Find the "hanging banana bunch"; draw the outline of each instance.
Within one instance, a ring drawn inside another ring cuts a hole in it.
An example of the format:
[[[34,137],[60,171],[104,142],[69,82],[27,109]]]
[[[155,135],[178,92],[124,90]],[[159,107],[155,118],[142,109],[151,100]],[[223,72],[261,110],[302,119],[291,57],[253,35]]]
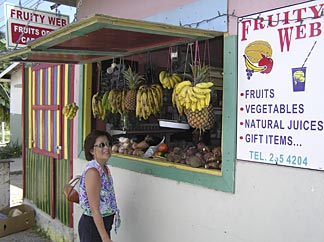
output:
[[[103,107],[102,101],[102,97],[99,96],[99,92],[98,92],[94,94],[92,98],[92,111],[94,118],[98,118],[99,119],[104,120],[106,116],[106,111]]]
[[[193,112],[197,110],[200,111],[210,105],[211,95],[211,89],[214,83],[207,80],[207,74],[209,70],[208,66],[199,67],[201,66],[193,67],[192,65],[192,72],[196,74],[196,78],[192,77],[193,80],[196,80],[196,83],[193,84],[193,82],[189,80],[185,80],[175,85],[172,95],[172,103],[174,107],[176,107],[180,115],[182,115],[185,109],[189,109]]]
[[[155,115],[159,113],[163,104],[163,94],[162,87],[157,84],[153,84],[149,86],[147,85],[143,85],[139,87],[136,98],[136,116],[137,118],[147,120],[150,115]]]
[[[103,97],[103,108],[109,111],[114,114],[115,113],[124,114],[126,113],[125,102],[124,103],[127,90],[124,90],[126,89],[120,91],[115,89],[113,89],[111,90],[106,92]]]
[[[163,88],[170,89],[174,88],[174,86],[178,83],[182,81],[181,77],[176,73],[171,74],[170,72],[166,71],[161,71],[159,74],[159,80],[163,87]]]
[[[69,120],[73,119],[75,117],[79,107],[77,106],[75,102],[67,104],[63,107],[62,112],[62,114]]]

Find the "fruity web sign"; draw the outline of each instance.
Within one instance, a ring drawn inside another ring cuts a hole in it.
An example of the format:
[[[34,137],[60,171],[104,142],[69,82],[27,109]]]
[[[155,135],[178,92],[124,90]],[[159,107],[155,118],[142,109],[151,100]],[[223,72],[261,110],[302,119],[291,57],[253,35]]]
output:
[[[323,58],[324,54],[324,0],[317,0],[288,6],[246,16],[238,17],[238,57],[237,136],[237,159],[272,164],[310,169],[324,170],[323,149],[321,145],[324,140]]]
[[[45,35],[54,30],[69,24],[69,15],[54,14],[50,12],[36,10],[13,5],[9,3],[4,4],[5,9],[6,29],[7,43],[6,41],[7,48],[25,47],[27,43]]]

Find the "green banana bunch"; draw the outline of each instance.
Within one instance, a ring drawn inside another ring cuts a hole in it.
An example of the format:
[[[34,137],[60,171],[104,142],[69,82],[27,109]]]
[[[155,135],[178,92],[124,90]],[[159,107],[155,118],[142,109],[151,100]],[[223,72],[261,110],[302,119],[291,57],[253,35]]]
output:
[[[75,102],[67,104],[63,107],[62,112],[62,114],[69,120],[73,119],[76,115],[77,112],[79,108],[76,104]]]
[[[104,108],[114,114],[115,113],[125,114],[126,112],[125,104],[124,102],[127,91],[128,90],[122,90],[120,91],[115,89],[111,89],[113,90],[110,90],[107,96],[106,100],[104,100],[105,96],[105,94],[103,98],[103,104]]]

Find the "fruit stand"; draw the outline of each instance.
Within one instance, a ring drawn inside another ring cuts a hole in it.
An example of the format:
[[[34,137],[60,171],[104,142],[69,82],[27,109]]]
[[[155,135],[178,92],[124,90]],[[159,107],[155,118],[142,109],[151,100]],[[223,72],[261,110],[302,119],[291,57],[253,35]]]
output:
[[[182,164],[197,168],[221,169],[221,145],[220,138],[222,107],[222,69],[211,65],[210,57],[210,44],[217,48],[217,41],[209,40],[171,47],[125,57],[111,59],[97,64],[94,72],[96,81],[93,87],[94,91],[92,98],[92,112],[93,118],[106,124],[107,129],[114,137],[113,153],[133,157],[153,159],[159,161]],[[147,155],[149,148],[154,146],[154,151]]]

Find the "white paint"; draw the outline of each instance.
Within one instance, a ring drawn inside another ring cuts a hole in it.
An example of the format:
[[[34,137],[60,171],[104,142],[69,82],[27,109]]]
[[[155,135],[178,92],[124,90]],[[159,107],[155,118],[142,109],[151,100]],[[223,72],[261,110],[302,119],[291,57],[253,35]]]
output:
[[[122,220],[121,228],[118,235],[112,234],[112,239],[117,242],[167,242],[213,242],[217,241],[222,242],[317,242],[324,241],[324,209],[323,205],[324,193],[324,179],[323,172],[311,170],[277,166],[251,162],[237,161],[235,171],[235,194],[230,194],[172,180],[159,178],[118,168],[111,167],[111,171],[114,178],[117,200],[121,210]],[[287,0],[279,1],[230,0],[228,13],[240,16],[288,5],[302,1]],[[80,215],[79,205],[74,205],[74,229],[75,241],[79,241],[77,237],[77,225]],[[75,158],[74,163],[74,174],[79,174],[87,162]],[[229,17],[229,35],[236,35],[236,17]],[[131,17],[140,14],[133,8],[124,8],[122,13]],[[97,12],[94,9],[84,8],[81,13]],[[114,13],[115,5],[106,4],[110,8],[109,13]],[[90,8],[90,1],[83,1],[88,4]],[[134,6],[142,7],[140,3]],[[82,140],[77,140],[75,146]],[[93,0],[91,5],[96,6]]]
[[[323,44],[324,36],[322,27],[324,23],[323,18],[317,18],[322,10],[321,5],[324,1],[311,2],[246,16],[239,22],[238,49],[238,104],[237,115],[238,119],[237,130],[237,159],[247,160],[313,169],[324,169],[322,158],[322,150],[320,146],[314,148],[314,143],[321,143],[324,139],[324,114],[321,102],[324,85],[321,77],[322,69],[321,59],[324,54]],[[254,66],[259,67],[258,61],[270,61],[274,63],[269,73],[262,73],[255,70],[252,76],[248,76],[251,63],[245,63],[245,59],[249,57]],[[268,25],[268,16],[272,16],[274,21],[280,20],[279,23],[275,23],[272,27]],[[296,73],[294,69],[305,67],[305,73],[299,69]],[[259,28],[255,29],[255,21],[260,22]],[[303,77],[295,76],[297,72],[303,73]],[[258,50],[267,53],[263,58]],[[303,20],[298,20],[297,12],[301,13],[300,18]],[[265,19],[261,24],[261,18]],[[288,12],[289,16],[285,17]]]
[[[14,71],[11,72],[10,94],[10,113],[13,114],[22,114],[22,74],[21,67],[20,67]]]
[[[118,235],[112,234],[112,239],[116,241],[131,242],[137,241],[146,242],[180,242],[185,241],[192,242],[196,241],[211,242],[217,241],[228,242],[240,242],[244,241],[251,242],[285,242],[289,241],[300,242],[316,242],[324,240],[323,228],[324,220],[324,210],[322,203],[324,196],[324,177],[322,173],[315,171],[261,164],[241,161],[237,163],[236,172],[236,189],[235,194],[220,192],[170,180],[158,178],[117,168],[111,168],[114,180],[117,199],[121,210],[122,224]],[[77,225],[80,215],[79,206],[75,204],[74,209],[75,238],[77,238]]]

